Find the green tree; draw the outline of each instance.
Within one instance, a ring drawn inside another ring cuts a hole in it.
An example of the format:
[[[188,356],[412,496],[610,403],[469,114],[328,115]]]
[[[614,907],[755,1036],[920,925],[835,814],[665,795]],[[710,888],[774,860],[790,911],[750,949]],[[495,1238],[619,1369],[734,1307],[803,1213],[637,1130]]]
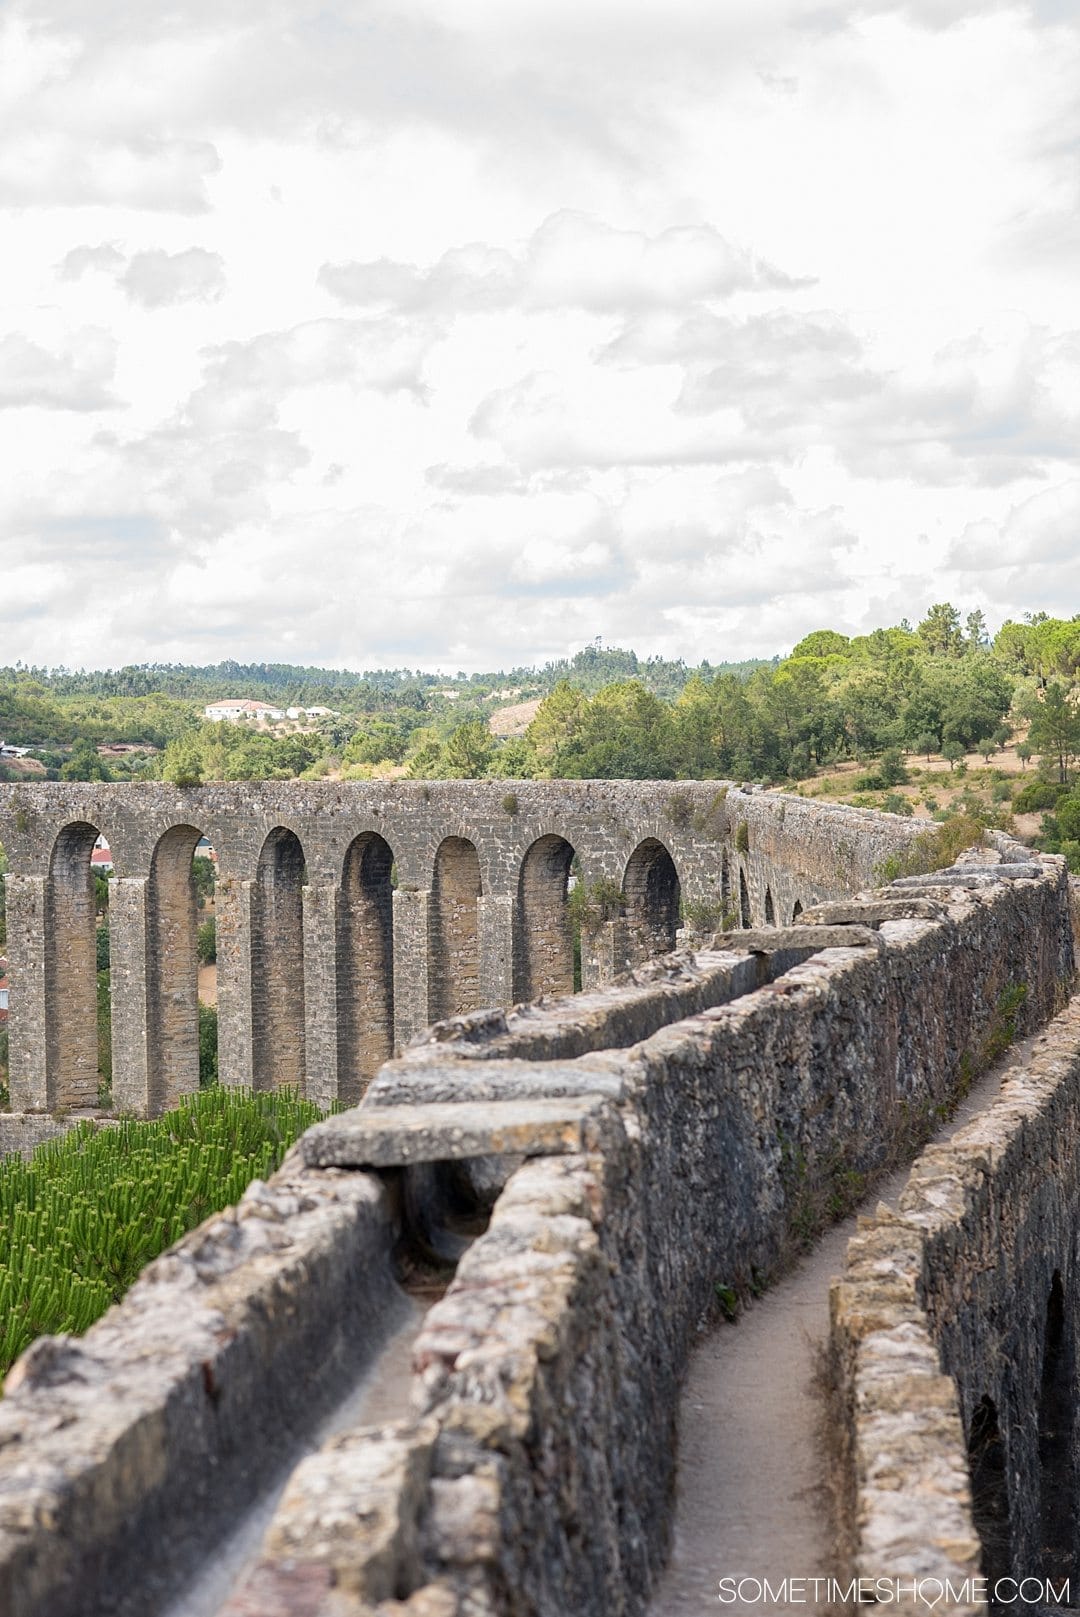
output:
[[[1053,812],[1058,824],[1061,838],[1075,841],[1080,839],[1080,792],[1074,790],[1058,798]]]
[[[400,718],[377,716],[369,720],[362,729],[358,729],[343,750],[343,761],[347,763],[362,763],[375,764],[387,760],[397,763],[402,762],[406,755],[413,729],[402,722]]]
[[[216,962],[216,920],[212,915],[198,927],[196,939],[197,951],[197,957],[200,964],[211,964]]]
[[[900,749],[886,749],[882,756],[878,769],[879,774],[885,786],[889,787],[908,782],[909,776]]]
[[[217,1084],[219,1077],[218,1030],[218,1015],[216,1007],[200,1003],[198,1008],[199,1080],[200,1088],[207,1088]]]
[[[203,781],[201,751],[196,736],[190,733],[167,743],[162,764],[162,778],[176,786],[185,788],[199,786]]]
[[[409,759],[408,774],[412,779],[434,779],[441,778],[445,775],[443,746],[434,730],[428,727],[423,727],[416,732],[414,739],[414,749]]]
[[[953,739],[944,743],[941,749],[941,753],[950,766],[950,773],[954,770],[956,765],[964,756],[965,750],[961,744]]]
[[[848,637],[831,630],[819,630],[811,633],[796,645],[790,654],[791,658],[823,658],[833,656],[844,656],[848,654],[851,643]]]
[[[884,812],[901,816],[909,817],[913,815],[913,808],[911,802],[901,794],[896,792],[888,792],[882,802],[882,808]]]
[[[588,699],[581,690],[573,686],[566,680],[561,680],[548,697],[543,700],[528,728],[526,738],[542,772],[557,779],[561,772],[561,761],[579,737],[588,705]]]
[[[635,679],[604,686],[586,706],[578,735],[563,753],[562,771],[572,778],[670,778],[674,772],[670,760],[670,711],[666,703]]]
[[[971,652],[976,652],[986,648],[990,642],[984,614],[981,609],[976,609],[968,613],[965,622],[965,631],[966,649]]]
[[[495,744],[487,724],[480,720],[473,720],[458,726],[451,734],[443,749],[443,772],[448,779],[475,779],[484,775],[494,753]]]
[[[216,885],[216,872],[214,861],[207,856],[195,854],[192,861],[192,879],[199,908],[203,908],[213,899]]]
[[[96,781],[107,782],[112,779],[112,775],[90,740],[81,739],[76,742],[69,759],[60,770],[60,779],[74,781]]]
[[[952,604],[945,602],[931,606],[926,616],[918,626],[917,633],[931,655],[956,656],[962,654],[965,648],[964,634],[960,626],[960,613]]]
[[[1042,701],[1035,701],[1030,711],[1029,743],[1039,755],[1053,762],[1061,784],[1068,784],[1069,769],[1080,750],[1080,716],[1060,684],[1053,682],[1046,687]]]
[[[536,772],[536,761],[524,736],[514,736],[506,739],[499,745],[490,762],[487,773],[493,778],[506,779],[532,779]]]

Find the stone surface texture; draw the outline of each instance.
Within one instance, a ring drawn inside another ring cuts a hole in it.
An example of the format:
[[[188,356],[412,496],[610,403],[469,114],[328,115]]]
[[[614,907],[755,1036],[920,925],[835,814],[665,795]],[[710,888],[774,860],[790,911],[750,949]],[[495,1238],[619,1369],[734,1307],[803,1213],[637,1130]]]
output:
[[[864,1576],[916,1571],[959,1579],[979,1574],[981,1552],[969,1478],[969,1443],[980,1404],[992,1401],[1001,1438],[1010,1570],[1017,1576],[1077,1576],[1075,1543],[1048,1560],[1047,1497],[1056,1495],[1075,1522],[1075,1470],[1066,1462],[1045,1475],[1039,1447],[1049,1430],[1069,1439],[1070,1415],[1045,1406],[1051,1295],[1057,1275],[1065,1303],[1064,1352],[1074,1356],[1080,1202],[1080,1007],[1073,1000],[1039,1038],[1029,1061],[1007,1073],[997,1101],[943,1144],[930,1147],[918,1158],[896,1209],[864,1221],[832,1292],[832,1348],[842,1397],[848,1485],[845,1514],[846,1540],[855,1568]]]
[[[1062,860],[972,887],[969,872],[1003,860],[992,848],[976,852],[912,914],[908,892],[874,890],[845,904],[843,947],[778,939],[776,953],[675,955],[600,993],[503,1014],[464,1014],[385,1066],[358,1109],[318,1127],[273,1179],[154,1263],[125,1300],[79,1342],[43,1339],[14,1368],[0,1413],[0,1610],[15,1617],[93,1617],[156,1609],[140,1586],[148,1542],[164,1563],[243,1507],[285,1438],[376,1351],[393,1289],[391,1247],[463,1147],[499,1164],[488,1226],[467,1248],[415,1340],[411,1419],[338,1435],[303,1459],[276,1510],[255,1560],[223,1609],[232,1617],[609,1617],[643,1612],[669,1537],[679,1385],[693,1338],[716,1308],[717,1289],[761,1286],[866,1177],[911,1152],[996,1049],[1007,1005],[1025,1032],[1058,1013],[1074,977],[1069,891]],[[975,1552],[957,1449],[961,1420],[949,1375],[970,1362],[970,1395],[1009,1396],[989,1357],[995,1330],[1045,1304],[1048,1264],[1072,1279],[1068,1253],[1048,1250],[1026,1291],[1026,1248],[1040,1238],[1024,1210],[1015,1223],[1016,1269],[1008,1269],[991,1233],[1008,1225],[994,1139],[971,1139],[962,1170],[926,1168],[896,1224],[865,1232],[866,1301],[850,1278],[835,1307],[853,1377],[850,1451],[864,1496],[871,1466],[883,1492],[903,1458],[897,1430],[915,1431],[934,1494],[935,1564],[969,1565]],[[738,810],[763,848],[810,806],[740,793]],[[1010,1099],[1009,1128],[1031,1129],[1046,1088],[1026,1077]],[[363,1139],[384,1141],[378,1170],[313,1165],[346,1152]],[[843,891],[833,830],[829,894],[821,836],[808,844],[822,902]],[[1037,1189],[1031,1165],[1030,1218],[1061,1218],[1058,1188]],[[899,1544],[896,1518],[866,1516],[865,1544]],[[1065,1173],[1073,1145],[1063,1103],[1055,1157]],[[893,1402],[891,1375],[913,1389],[907,1404]]]

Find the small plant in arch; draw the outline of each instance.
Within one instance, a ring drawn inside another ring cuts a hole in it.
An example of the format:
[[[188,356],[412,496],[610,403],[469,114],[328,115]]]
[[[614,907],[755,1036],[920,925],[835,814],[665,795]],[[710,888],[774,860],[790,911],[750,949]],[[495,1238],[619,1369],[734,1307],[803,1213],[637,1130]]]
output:
[[[591,883],[578,882],[568,894],[567,903],[572,923],[586,930],[593,929],[623,913],[626,903],[626,896],[619,884],[610,878],[601,877]]]

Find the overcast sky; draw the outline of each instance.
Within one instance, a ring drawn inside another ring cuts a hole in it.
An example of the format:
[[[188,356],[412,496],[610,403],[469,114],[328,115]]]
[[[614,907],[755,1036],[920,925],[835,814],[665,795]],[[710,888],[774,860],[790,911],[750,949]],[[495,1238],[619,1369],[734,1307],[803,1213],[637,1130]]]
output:
[[[773,654],[817,626],[856,632],[950,598],[997,621],[1031,608],[1080,612],[1080,0],[864,0],[259,0],[11,0],[0,23],[0,660],[71,666],[228,658],[473,670],[561,656],[593,638],[693,660]]]

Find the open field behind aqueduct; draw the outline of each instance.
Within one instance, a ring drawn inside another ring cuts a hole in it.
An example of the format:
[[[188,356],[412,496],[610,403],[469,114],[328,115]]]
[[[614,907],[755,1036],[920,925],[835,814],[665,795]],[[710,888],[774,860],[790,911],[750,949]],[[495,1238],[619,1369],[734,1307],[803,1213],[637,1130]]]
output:
[[[89,847],[104,833],[116,864],[110,912],[115,1095],[131,1111],[158,1112],[198,1081],[191,851],[204,833],[218,853],[220,1059],[225,1082],[293,1085],[349,1107],[309,1130],[274,1177],[169,1250],[83,1339],[40,1338],[12,1370],[0,1411],[0,1612],[5,1617],[496,1617],[583,1617],[648,1612],[670,1546],[680,1386],[692,1347],[724,1296],[756,1296],[877,1173],[912,1156],[1012,1034],[1046,1030],[986,1110],[919,1158],[896,1208],[863,1221],[832,1294],[832,1460],[840,1509],[830,1568],[873,1576],[1076,1575],[1075,1447],[1080,1023],[1070,1000],[1074,967],[1069,883],[1062,863],[995,834],[949,870],[881,885],[881,866],[913,837],[911,821],[711,783],[448,782],[254,787],[0,786],[0,839],[8,852],[12,1113],[0,1123],[0,1144],[15,1149],[96,1097]],[[574,858],[582,937],[578,995],[566,894]]]

